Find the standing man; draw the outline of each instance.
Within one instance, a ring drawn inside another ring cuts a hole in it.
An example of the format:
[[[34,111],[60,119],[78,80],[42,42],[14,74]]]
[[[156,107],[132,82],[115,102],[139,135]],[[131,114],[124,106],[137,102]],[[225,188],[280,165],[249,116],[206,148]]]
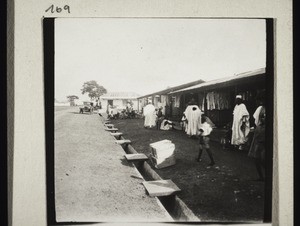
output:
[[[90,114],[92,114],[94,110],[93,102],[91,102],[90,105]]]
[[[145,115],[144,127],[147,128],[151,128],[156,126],[156,113],[154,105],[149,101],[149,103],[144,107],[143,111],[144,117]]]
[[[157,119],[156,124],[158,131],[160,128],[161,124],[164,119],[164,117],[162,112],[162,108],[161,106],[158,110],[157,115]]]
[[[186,109],[183,114],[184,114],[185,118],[184,119],[186,124],[185,131],[189,137],[198,135],[200,126],[201,124],[201,116],[202,112],[201,111],[194,100],[193,98],[188,104],[187,108]]]
[[[238,150],[243,150],[243,146],[247,141],[247,137],[250,131],[249,118],[249,113],[247,110],[246,106],[243,104],[241,95],[237,95],[235,101],[236,104],[233,112],[233,116],[232,133],[231,144],[240,149]]]

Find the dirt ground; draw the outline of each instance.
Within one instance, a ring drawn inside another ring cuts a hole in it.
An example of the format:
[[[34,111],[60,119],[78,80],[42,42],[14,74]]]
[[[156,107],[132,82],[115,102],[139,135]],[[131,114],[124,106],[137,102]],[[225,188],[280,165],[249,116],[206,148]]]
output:
[[[59,222],[107,222],[114,221],[124,222],[173,221],[157,198],[146,195],[144,187],[141,183],[143,179],[135,168],[125,160],[124,156],[125,152],[121,146],[115,143],[115,139],[108,132],[104,131],[104,126],[99,114],[79,114],[79,107],[56,107],[55,110],[55,182],[55,206],[56,220]]]
[[[211,147],[216,163],[214,167],[208,168],[209,160],[206,152],[203,152],[201,163],[195,161],[198,151],[198,140],[190,138],[182,131],[164,131],[153,129],[145,129],[143,126],[143,119],[127,119],[125,120],[113,120],[112,122],[124,135],[125,139],[130,139],[135,150],[141,153],[150,154],[149,145],[150,143],[165,139],[171,140],[175,145],[176,165],[167,168],[154,170],[164,179],[172,179],[182,190],[178,195],[186,204],[202,221],[228,222],[240,221],[261,222],[263,218],[264,196],[264,182],[258,182],[254,181],[257,177],[254,164],[245,151],[223,150],[219,143],[211,142]]]

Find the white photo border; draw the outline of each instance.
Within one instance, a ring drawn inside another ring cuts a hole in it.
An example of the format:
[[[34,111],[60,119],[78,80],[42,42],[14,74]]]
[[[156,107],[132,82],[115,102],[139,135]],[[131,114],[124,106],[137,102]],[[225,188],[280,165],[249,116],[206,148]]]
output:
[[[40,1],[36,0],[26,1],[16,0],[8,2],[8,25],[13,27],[12,31],[15,38],[8,40],[8,47],[15,46],[9,54],[13,57],[14,63],[8,66],[8,90],[13,90],[8,97],[8,103],[14,105],[8,107],[9,148],[8,169],[10,177],[9,189],[9,225],[35,225],[40,226],[47,225],[46,203],[45,130],[43,56],[43,37],[42,25],[43,17],[167,17],[228,18],[275,18],[274,40],[275,64],[274,73],[274,128],[273,203],[273,216],[272,225],[293,225],[293,163],[293,129],[289,125],[293,126],[293,104],[292,19],[292,0],[247,0],[243,1],[197,0],[180,1],[176,0],[155,1],[151,0],[117,0],[113,1],[105,0],[66,1],[58,0],[54,2],[49,0]],[[59,13],[46,11],[52,4],[58,7],[70,6],[70,13],[64,11]],[[277,120],[283,118],[286,120]]]

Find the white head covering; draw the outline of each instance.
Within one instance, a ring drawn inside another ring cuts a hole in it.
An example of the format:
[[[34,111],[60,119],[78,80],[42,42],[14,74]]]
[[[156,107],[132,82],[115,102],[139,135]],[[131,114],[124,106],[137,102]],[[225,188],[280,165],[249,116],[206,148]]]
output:
[[[236,98],[238,98],[242,99],[242,95],[236,95]]]

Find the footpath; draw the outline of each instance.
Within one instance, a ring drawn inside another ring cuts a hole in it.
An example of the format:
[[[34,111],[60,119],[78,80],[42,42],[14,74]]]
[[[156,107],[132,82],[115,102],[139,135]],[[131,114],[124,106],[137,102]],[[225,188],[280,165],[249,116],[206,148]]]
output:
[[[142,184],[144,180],[134,166],[124,158],[125,152],[121,146],[115,143],[115,138],[109,134],[105,129],[101,117],[97,114],[79,114],[76,108],[71,108],[55,113],[55,202],[56,222],[113,222],[162,222],[173,221],[168,213],[156,197],[150,197]]]

